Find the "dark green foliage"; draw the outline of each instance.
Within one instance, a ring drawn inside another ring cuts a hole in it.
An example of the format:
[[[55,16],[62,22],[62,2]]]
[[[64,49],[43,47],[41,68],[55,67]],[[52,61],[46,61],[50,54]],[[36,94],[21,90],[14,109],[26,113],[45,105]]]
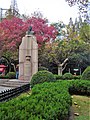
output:
[[[53,83],[55,82],[39,84],[34,86],[32,90],[32,94],[24,97],[22,97],[18,99],[14,99],[6,103],[2,104],[0,104],[0,119],[3,120],[11,120],[9,119],[16,120],[57,120],[66,120],[68,117],[69,109],[72,103],[71,101],[71,97],[69,93],[68,92],[68,84],[66,88],[66,84],[65,81],[63,86],[62,80],[60,83],[60,81],[56,83]],[[65,89],[62,88],[65,87]]]
[[[0,120],[67,120],[68,118],[69,110],[72,103],[71,97],[68,91],[68,88],[71,88],[73,85],[73,88],[75,88],[70,90],[74,90],[72,92],[76,91],[76,89],[79,90],[75,93],[79,94],[78,93],[85,91],[83,92],[90,94],[90,82],[85,80],[79,80],[67,81],[66,80],[62,81],[52,82],[40,84],[35,85],[32,89],[32,94],[27,94],[26,96],[22,96],[18,98],[14,98],[14,99],[4,103],[0,103]]]
[[[4,77],[11,79],[15,79],[15,72],[11,72],[7,73],[8,74]]]
[[[89,96],[90,94],[90,82],[86,80],[73,80],[72,82],[71,80],[71,85],[69,86],[69,90],[70,94],[84,95],[85,95]]]
[[[74,80],[78,79],[79,81],[81,79],[81,75],[74,75],[73,78]]]
[[[41,66],[40,68],[39,66],[39,71],[46,70],[47,70],[49,69],[43,66]]]
[[[39,71],[35,74],[33,76],[31,80],[31,84],[32,88],[35,84],[46,82],[50,82],[55,81],[55,77],[54,76],[51,72],[43,70],[44,71]]]
[[[0,79],[15,79],[16,77],[15,78],[16,74],[15,72],[10,72],[5,75],[4,76],[0,75]]]
[[[65,80],[69,80],[73,79],[73,75],[70,73],[65,73],[63,76],[64,81]]]
[[[54,74],[56,75],[54,75],[57,81],[58,80],[63,80],[63,76],[61,75]]]
[[[8,76],[4,76],[0,75],[0,79],[8,79]]]
[[[90,66],[88,66],[84,71],[82,74],[82,79],[89,80],[90,80]]]
[[[71,74],[66,73],[63,75],[59,75],[55,74],[54,77],[55,75],[56,80],[69,80],[67,79],[72,80],[70,79],[78,80],[76,79],[80,80],[81,78],[81,76],[79,75],[75,76],[70,73]]]

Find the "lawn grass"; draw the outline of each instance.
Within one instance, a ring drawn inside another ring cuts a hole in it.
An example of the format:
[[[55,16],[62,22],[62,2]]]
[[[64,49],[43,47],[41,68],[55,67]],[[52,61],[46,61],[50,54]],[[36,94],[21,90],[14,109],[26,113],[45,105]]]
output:
[[[74,120],[90,120],[90,97],[85,96],[73,95],[72,103],[72,107],[74,112],[75,113],[73,114],[78,113],[80,114],[78,115],[74,115]]]

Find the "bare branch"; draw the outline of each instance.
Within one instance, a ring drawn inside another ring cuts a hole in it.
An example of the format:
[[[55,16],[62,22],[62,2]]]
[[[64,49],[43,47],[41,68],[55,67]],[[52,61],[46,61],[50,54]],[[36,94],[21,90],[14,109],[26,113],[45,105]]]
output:
[[[59,64],[59,66],[63,66],[68,60],[68,58],[66,58],[62,64]]]
[[[63,71],[66,67],[67,64],[67,62],[62,70]]]

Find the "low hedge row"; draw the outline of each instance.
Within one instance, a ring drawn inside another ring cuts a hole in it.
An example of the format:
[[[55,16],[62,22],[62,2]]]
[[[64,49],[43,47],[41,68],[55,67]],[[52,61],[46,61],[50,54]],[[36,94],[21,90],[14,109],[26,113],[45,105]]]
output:
[[[58,80],[74,80],[72,79],[77,80],[77,79],[80,80],[81,78],[81,76],[80,75],[76,76],[75,76],[70,73],[66,73],[63,75],[54,75],[57,81]]]
[[[7,74],[3,76],[4,75],[0,75],[0,79],[15,79],[16,77],[16,73],[14,72],[11,72],[7,73]]]
[[[0,104],[0,119],[3,120],[56,120],[54,119],[61,120],[66,120],[68,119],[69,109],[71,105],[71,97],[69,93],[68,92],[68,87],[65,87],[65,89],[63,89],[62,85],[65,86],[67,86],[62,83],[58,82],[54,83],[55,82],[49,82],[51,83],[46,83],[35,85],[32,90],[32,94],[22,98],[18,99],[14,99],[6,103],[2,104]]]
[[[69,93],[72,94],[82,95],[86,95],[89,96],[90,94],[90,82],[87,80],[75,80],[71,81],[71,83],[69,87]]]
[[[88,90],[88,93],[90,93],[90,82],[88,81],[80,81],[76,80],[74,81],[62,81],[52,82],[40,84],[35,85],[32,89],[32,91],[31,95],[26,94],[28,95],[17,98],[16,98],[8,102],[4,103],[0,103],[0,120],[68,120],[69,109],[72,103],[71,96],[69,93],[68,89],[74,90],[70,88],[73,86],[79,89],[81,91],[79,92],[86,91],[85,94]],[[83,91],[82,89],[83,87]]]

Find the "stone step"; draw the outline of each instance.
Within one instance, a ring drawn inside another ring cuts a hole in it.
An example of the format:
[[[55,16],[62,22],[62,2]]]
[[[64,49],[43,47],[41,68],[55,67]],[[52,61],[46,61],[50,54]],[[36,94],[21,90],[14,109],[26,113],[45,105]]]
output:
[[[14,82],[8,81],[10,82],[6,82],[3,84],[15,85],[24,85],[28,83],[18,82]],[[1,83],[0,85],[2,85]]]
[[[6,81],[10,81],[7,79],[0,79],[0,84],[3,83],[8,82]]]
[[[4,79],[0,80],[0,86],[5,87],[10,87],[14,88],[19,87],[21,86],[29,83],[28,81],[24,81],[15,79]]]
[[[25,83],[29,83],[29,81],[20,80],[14,79],[12,79],[8,81],[13,82]]]
[[[0,85],[0,86],[7,87],[14,87],[14,88],[22,86],[23,85],[20,85],[16,84],[18,85],[12,84],[4,84],[6,83]]]

